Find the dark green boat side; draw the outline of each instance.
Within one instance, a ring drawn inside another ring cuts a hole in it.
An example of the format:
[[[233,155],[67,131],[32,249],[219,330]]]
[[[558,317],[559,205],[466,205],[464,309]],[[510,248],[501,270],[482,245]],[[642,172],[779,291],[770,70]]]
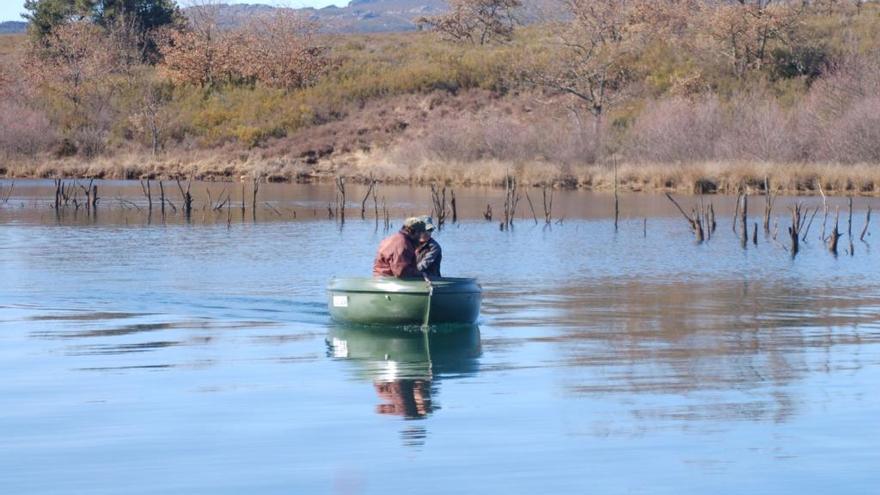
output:
[[[338,322],[377,325],[423,325],[429,298],[429,287],[426,281],[418,279],[375,278],[334,278],[328,286],[328,304],[331,317]],[[450,323],[474,324],[479,316],[482,289],[474,278],[439,278],[431,281],[432,290],[429,324]]]

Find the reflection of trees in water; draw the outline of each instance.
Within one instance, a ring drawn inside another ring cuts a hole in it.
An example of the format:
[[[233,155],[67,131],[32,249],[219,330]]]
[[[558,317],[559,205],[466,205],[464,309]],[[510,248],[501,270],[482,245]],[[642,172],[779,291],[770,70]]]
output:
[[[476,372],[478,367],[477,359],[480,354],[480,340],[479,329],[475,326],[435,327],[426,341],[423,332],[389,328],[353,327],[337,326],[330,330],[327,340],[329,356],[352,361],[358,365],[354,368],[356,376],[372,382],[380,402],[375,409],[378,414],[396,416],[409,420],[425,419],[441,408],[435,400],[438,393],[441,377],[468,375]],[[423,426],[408,425],[401,433],[405,445],[422,445],[427,437],[427,429]]]
[[[876,287],[831,288],[801,285],[789,279],[777,282],[738,282],[659,284],[619,281],[560,289],[561,297],[549,305],[545,299],[539,311],[544,316],[553,311],[547,336],[534,339],[558,344],[564,365],[580,369],[569,376],[566,390],[575,394],[620,395],[635,400],[631,410],[637,418],[684,421],[744,419],[783,422],[796,412],[800,398],[794,384],[812,374],[860,366],[858,353],[832,352],[835,347],[880,342],[880,335],[859,326],[876,325],[880,296]],[[666,394],[688,395],[688,400],[669,405],[657,397]],[[520,315],[515,321],[516,326],[526,323]]]

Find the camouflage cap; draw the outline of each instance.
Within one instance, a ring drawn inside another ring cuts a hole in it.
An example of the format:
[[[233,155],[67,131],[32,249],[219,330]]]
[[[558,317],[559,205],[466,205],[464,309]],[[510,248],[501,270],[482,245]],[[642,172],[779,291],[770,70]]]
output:
[[[425,231],[430,232],[434,231],[436,227],[435,226],[432,217],[428,216],[422,216],[420,217],[419,217],[423,222],[425,226]]]
[[[433,221],[430,216],[419,216],[407,218],[402,225],[415,233],[428,232],[433,231],[435,228]]]

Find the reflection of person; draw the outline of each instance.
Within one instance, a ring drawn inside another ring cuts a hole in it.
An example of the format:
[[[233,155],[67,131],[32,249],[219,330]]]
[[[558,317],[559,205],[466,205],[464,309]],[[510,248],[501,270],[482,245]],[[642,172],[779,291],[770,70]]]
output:
[[[403,278],[412,277],[422,277],[416,266],[416,256],[415,247],[421,235],[426,229],[426,225],[422,217],[414,217],[406,220],[401,230],[383,240],[380,244],[374,263],[373,276],[383,276]]]
[[[379,396],[387,402],[377,406],[378,414],[397,415],[410,419],[422,418],[433,412],[430,387],[431,381],[420,379],[401,379],[388,382],[374,382],[374,386]]]
[[[430,278],[441,278],[440,268],[442,257],[442,251],[438,242],[431,237],[434,230],[433,220],[429,217],[420,217],[423,221],[426,227],[424,232],[420,235],[418,246],[416,248],[416,264],[419,271]]]

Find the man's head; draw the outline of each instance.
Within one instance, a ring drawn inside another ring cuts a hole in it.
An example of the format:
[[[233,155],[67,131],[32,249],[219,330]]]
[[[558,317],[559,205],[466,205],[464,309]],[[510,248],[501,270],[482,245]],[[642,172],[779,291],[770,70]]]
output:
[[[404,221],[403,227],[412,240],[423,242],[426,242],[430,237],[435,228],[433,221],[429,216],[410,217]]]
[[[429,216],[423,216],[419,218],[421,218],[425,225],[425,231],[420,234],[420,243],[425,243],[429,241],[435,229],[435,227],[433,223],[433,219]]]

